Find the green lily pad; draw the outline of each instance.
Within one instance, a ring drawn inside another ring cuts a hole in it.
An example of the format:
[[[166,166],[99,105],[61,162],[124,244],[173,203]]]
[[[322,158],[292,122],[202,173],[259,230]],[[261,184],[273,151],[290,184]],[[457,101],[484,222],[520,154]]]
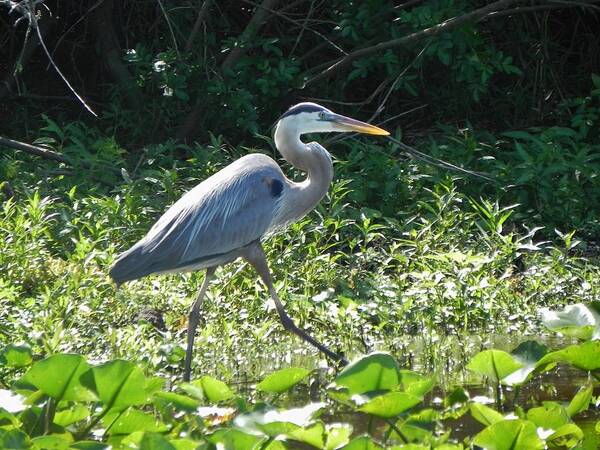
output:
[[[19,368],[27,366],[33,362],[31,347],[24,345],[19,345],[9,344],[0,351],[0,365],[2,365],[13,368]]]
[[[52,435],[47,436],[42,436],[36,437],[31,439],[32,443],[38,448],[46,450],[65,450],[70,448],[71,441],[68,440],[60,436]]]
[[[561,362],[568,363],[582,370],[589,371],[600,369],[600,341],[590,341],[577,345],[573,345],[557,351],[546,354],[536,365],[536,369],[545,370],[554,363]]]
[[[7,430],[0,428],[0,448],[5,449],[15,450],[28,449],[31,447],[31,441],[29,437],[23,432],[19,430],[13,429]]]
[[[258,450],[266,438],[252,434],[247,433],[241,430],[233,428],[221,428],[208,437],[208,441],[222,450],[237,450],[241,449]]]
[[[504,420],[504,416],[502,414],[491,408],[479,403],[472,403],[470,406],[470,412],[474,419],[475,419],[484,425],[488,426],[501,421]]]
[[[107,433],[111,435],[127,435],[136,432],[162,432],[167,430],[167,427],[152,415],[132,408],[120,412],[112,410],[101,420],[107,430]]]
[[[592,383],[589,380],[588,383],[580,388],[571,401],[566,409],[569,417],[573,417],[575,415],[588,409],[590,403],[592,399],[593,389]]]
[[[171,392],[165,392],[161,391],[154,394],[154,404],[169,404],[173,406],[176,410],[190,412],[194,411],[200,406],[200,402],[196,399],[183,395]]]
[[[541,450],[545,448],[544,444],[537,435],[536,428],[532,422],[518,419],[516,420],[505,420],[497,422],[487,427],[474,437],[473,443],[488,450]]]
[[[85,419],[90,416],[89,408],[81,404],[77,404],[67,409],[63,410],[56,413],[54,417],[54,423],[60,426],[65,427],[67,426]]]
[[[546,438],[547,443],[550,444],[550,448],[574,448],[578,443],[582,441],[584,437],[584,433],[578,426],[573,423],[567,423],[560,427],[551,435]]]
[[[227,385],[226,383],[209,376],[204,376],[190,383],[181,383],[180,388],[190,395],[201,400],[205,399],[212,403],[215,403],[228,400],[232,398],[234,394]]]
[[[600,302],[596,301],[589,304],[581,304],[568,305],[561,311],[556,311],[545,308],[541,308],[539,312],[542,323],[549,329],[567,336],[575,337],[582,340],[600,339]]]
[[[514,349],[511,353],[517,363],[522,364],[521,368],[516,370],[504,378],[503,378],[502,383],[510,386],[515,386],[523,384],[535,370],[537,362],[548,352],[548,348],[546,346],[535,341],[526,341],[521,343],[518,347]]]
[[[26,373],[22,378],[21,381],[32,385],[44,393],[58,401],[64,400],[69,401],[90,401],[95,400],[95,396],[82,384],[81,377],[90,367],[82,356],[74,354],[57,354],[35,363]]]
[[[400,414],[418,404],[422,402],[422,398],[405,392],[392,392],[381,395],[375,397],[356,409],[359,411],[385,418],[389,418],[394,417]]]
[[[98,395],[99,399],[108,409],[123,410],[130,406],[144,404],[149,401],[149,395],[145,388],[146,379],[142,371],[132,363],[124,360],[116,360],[94,367],[87,371],[82,378],[83,384]]]
[[[282,369],[272,373],[263,379],[256,387],[260,391],[272,393],[280,393],[287,390],[305,378],[311,372],[308,370],[303,368],[293,367]]]
[[[396,360],[390,355],[386,353],[373,353],[353,362],[341,371],[334,381],[333,387],[338,388],[346,388],[349,395],[360,394],[373,391],[393,390],[397,388],[400,382],[400,372]]]
[[[517,362],[513,356],[504,351],[492,349],[483,351],[474,356],[467,365],[467,369],[471,371],[487,377],[492,380],[498,382],[522,367],[523,365]]]
[[[372,439],[369,435],[364,435],[355,438],[351,440],[348,444],[341,448],[340,450],[383,450],[383,447]]]
[[[527,411],[527,419],[534,423],[536,426],[548,429],[557,430],[565,424],[570,422],[570,418],[565,408],[561,405],[555,402],[544,402],[543,406],[531,408],[531,409]]]

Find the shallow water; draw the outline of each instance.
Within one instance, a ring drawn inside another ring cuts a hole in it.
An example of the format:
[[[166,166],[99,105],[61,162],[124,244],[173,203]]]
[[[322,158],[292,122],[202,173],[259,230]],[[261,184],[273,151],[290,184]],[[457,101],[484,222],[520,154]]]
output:
[[[436,408],[449,391],[457,387],[465,388],[471,398],[477,396],[487,398],[493,407],[496,396],[495,389],[479,376],[465,369],[470,359],[480,351],[493,348],[509,352],[525,341],[534,340],[547,346],[550,351],[577,343],[574,339],[552,336],[497,335],[456,337],[452,336],[403,336],[386,342],[371,344],[369,351],[385,351],[393,354],[402,368],[410,369],[425,375],[433,375],[436,380],[436,387],[425,400],[425,406]],[[281,336],[281,340],[274,341],[263,351],[253,351],[246,363],[252,364],[251,368],[242,362],[237,367],[237,387],[241,390],[259,380],[261,374],[292,365],[315,369],[319,369],[313,383],[305,389],[296,389],[288,400],[290,406],[298,406],[310,401],[321,401],[326,386],[333,377],[331,370],[319,365],[324,363],[310,347],[305,347],[296,338]],[[536,377],[528,382],[517,392],[512,388],[503,386],[501,392],[505,413],[513,412],[515,403],[527,409],[539,405],[544,401],[569,402],[578,390],[587,380],[587,374],[570,366],[561,366]],[[370,421],[364,414],[349,414],[323,417],[328,422],[345,422],[353,424],[355,436],[370,429],[373,436],[382,435],[387,425],[382,421]],[[454,422],[444,422],[452,431],[452,438],[460,441],[465,437],[474,435],[484,428],[467,413]],[[583,430],[593,429],[600,416],[600,410],[592,409],[573,418]],[[348,351],[345,355],[351,360],[363,354]],[[594,390],[594,395],[600,395],[600,386]]]

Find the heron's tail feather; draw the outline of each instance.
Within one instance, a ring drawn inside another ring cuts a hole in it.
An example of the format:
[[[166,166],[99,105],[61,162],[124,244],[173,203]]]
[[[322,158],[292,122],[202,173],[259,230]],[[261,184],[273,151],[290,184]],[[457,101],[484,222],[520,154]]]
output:
[[[119,256],[109,271],[109,276],[111,277],[118,287],[128,281],[134,280],[150,274],[152,271],[145,262],[146,258],[142,247],[134,246]]]

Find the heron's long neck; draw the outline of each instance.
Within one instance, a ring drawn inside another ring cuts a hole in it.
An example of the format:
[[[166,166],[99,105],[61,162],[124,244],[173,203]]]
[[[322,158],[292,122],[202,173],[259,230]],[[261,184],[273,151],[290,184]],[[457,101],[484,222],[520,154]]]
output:
[[[307,174],[306,180],[298,183],[290,182],[289,200],[285,203],[290,206],[291,210],[283,212],[285,221],[293,221],[303,216],[315,207],[327,192],[333,178],[333,168],[330,156],[325,149],[317,145],[309,147],[300,140],[300,135],[297,130],[288,128],[280,124],[277,128],[274,138],[276,146],[286,161]]]

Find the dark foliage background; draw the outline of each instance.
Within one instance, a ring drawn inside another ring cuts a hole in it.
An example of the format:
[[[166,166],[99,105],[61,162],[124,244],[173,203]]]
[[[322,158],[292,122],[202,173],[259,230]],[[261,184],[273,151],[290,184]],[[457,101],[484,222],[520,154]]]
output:
[[[597,227],[595,199],[600,192],[596,176],[598,164],[598,133],[600,52],[598,2],[434,0],[426,1],[277,1],[87,1],[50,0],[36,3],[37,21],[27,20],[34,3],[2,1],[0,48],[0,134],[29,142],[39,139],[68,156],[75,165],[98,160],[109,165],[135,166],[148,148],[166,142],[170,157],[178,159],[190,157],[190,144],[210,142],[211,135],[221,135],[228,145],[264,146],[271,126],[281,112],[297,101],[318,101],[340,112],[382,124],[428,153],[462,166],[491,173],[499,185],[488,184],[478,180],[464,180],[464,191],[471,195],[490,193],[507,202],[524,205],[516,216],[565,228],[584,228],[594,234]],[[37,26],[55,63],[98,116],[89,114],[50,65],[38,41]],[[387,211],[402,208],[401,200],[380,207]],[[437,178],[446,174],[427,167],[422,170]]]

